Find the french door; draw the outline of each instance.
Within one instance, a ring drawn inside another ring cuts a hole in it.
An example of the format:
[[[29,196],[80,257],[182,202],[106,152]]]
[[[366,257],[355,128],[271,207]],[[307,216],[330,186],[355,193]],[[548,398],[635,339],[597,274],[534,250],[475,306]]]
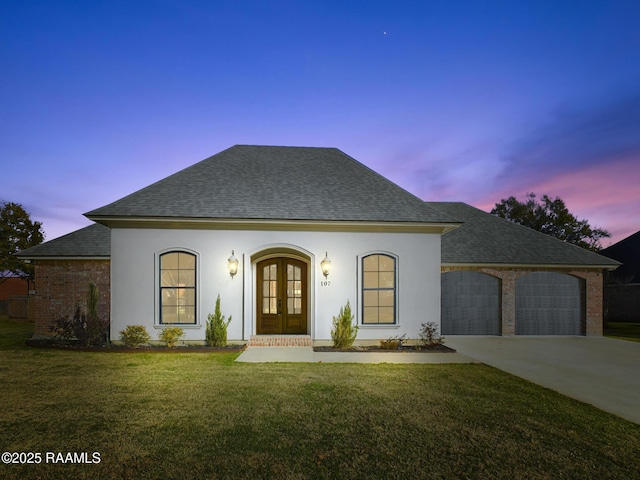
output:
[[[260,261],[257,265],[257,334],[307,334],[307,263],[291,258],[279,257]]]

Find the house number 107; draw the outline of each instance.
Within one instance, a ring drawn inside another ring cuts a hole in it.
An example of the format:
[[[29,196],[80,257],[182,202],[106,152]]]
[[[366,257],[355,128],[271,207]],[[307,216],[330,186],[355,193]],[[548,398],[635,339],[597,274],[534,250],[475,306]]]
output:
[[[327,287],[331,285],[331,281],[325,280],[323,280],[320,282],[320,286],[325,287]]]

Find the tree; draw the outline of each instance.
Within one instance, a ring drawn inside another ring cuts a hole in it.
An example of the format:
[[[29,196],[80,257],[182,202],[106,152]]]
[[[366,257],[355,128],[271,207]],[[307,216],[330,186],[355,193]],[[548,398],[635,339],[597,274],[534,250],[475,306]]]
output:
[[[0,283],[10,276],[18,276],[24,278],[33,278],[33,267],[15,256],[19,251],[40,244],[45,239],[41,222],[32,222],[29,215],[20,204],[8,202],[0,202]]]
[[[579,220],[568,210],[563,200],[558,197],[552,200],[549,196],[543,195],[541,201],[537,201],[535,193],[528,193],[525,201],[521,202],[512,196],[497,203],[490,213],[557,238],[564,241],[596,252],[602,248],[600,240],[612,236],[609,232],[600,228],[591,227],[586,219]]]

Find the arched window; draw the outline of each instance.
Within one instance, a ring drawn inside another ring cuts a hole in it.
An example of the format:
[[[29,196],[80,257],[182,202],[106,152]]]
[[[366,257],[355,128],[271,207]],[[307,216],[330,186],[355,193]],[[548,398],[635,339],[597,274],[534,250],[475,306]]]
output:
[[[160,324],[196,324],[196,256],[186,252],[170,252],[160,255]]]
[[[396,259],[390,255],[380,254],[373,254],[362,258],[362,325],[396,324]]]

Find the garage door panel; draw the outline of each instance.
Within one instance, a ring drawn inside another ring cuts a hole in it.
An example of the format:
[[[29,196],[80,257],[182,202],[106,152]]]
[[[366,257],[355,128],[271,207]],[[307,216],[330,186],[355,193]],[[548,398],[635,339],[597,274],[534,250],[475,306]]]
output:
[[[584,281],[571,275],[554,272],[536,272],[519,277],[516,282],[516,335],[583,335],[584,301]]]
[[[491,276],[477,272],[463,271],[446,272],[442,274],[442,314],[441,331],[443,335],[500,335],[500,299],[501,293],[500,280]]]

